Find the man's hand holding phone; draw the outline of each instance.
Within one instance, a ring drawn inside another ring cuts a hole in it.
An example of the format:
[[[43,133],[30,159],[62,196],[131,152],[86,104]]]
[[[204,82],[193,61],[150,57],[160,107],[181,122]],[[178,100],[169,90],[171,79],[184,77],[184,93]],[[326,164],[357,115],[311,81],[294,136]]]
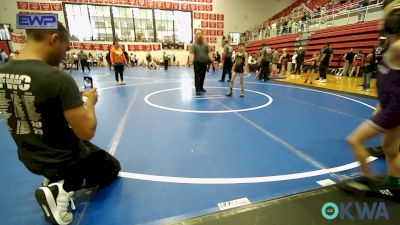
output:
[[[82,94],[82,96],[87,98],[87,101],[86,102],[90,104],[95,105],[97,103],[98,99],[98,97],[97,88],[93,88],[87,91],[84,91]]]

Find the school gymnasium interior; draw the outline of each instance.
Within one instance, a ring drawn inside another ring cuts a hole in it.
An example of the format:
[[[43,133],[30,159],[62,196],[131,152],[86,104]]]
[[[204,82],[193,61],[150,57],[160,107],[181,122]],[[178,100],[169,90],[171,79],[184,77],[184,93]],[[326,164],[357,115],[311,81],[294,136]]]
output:
[[[376,74],[372,76],[370,87],[362,89],[364,66],[355,63],[360,52],[362,61],[382,39],[379,26],[383,13],[383,0],[358,1],[294,0],[107,0],[66,0],[62,1],[0,0],[0,47],[9,60],[17,56],[26,41],[25,31],[17,28],[17,14],[56,14],[59,21],[66,26],[71,36],[70,52],[59,68],[71,76],[82,89],[84,85],[83,77],[90,76],[99,94],[96,112],[98,122],[96,134],[91,141],[120,160],[122,169],[115,181],[100,190],[84,189],[75,194],[74,225],[247,225],[400,224],[399,207],[397,202],[372,196],[347,193],[338,188],[337,184],[346,179],[355,179],[361,176],[359,165],[346,142],[346,137],[363,121],[371,117],[377,104]],[[0,116],[0,225],[48,225],[34,195],[34,190],[42,184],[43,178],[28,171],[18,159],[16,144],[9,133],[4,119]],[[189,59],[190,49],[196,33],[201,31],[215,58],[224,53],[223,39],[227,38],[234,51],[239,51],[239,43],[245,43],[245,50],[249,55],[248,63],[250,71],[244,75],[244,97],[240,97],[240,84],[238,76],[231,96],[225,96],[230,83],[220,81],[223,70],[221,62],[211,63],[203,84],[207,92],[198,96],[194,94],[194,70]],[[124,71],[124,85],[116,84],[113,68],[109,67],[106,57],[115,39],[127,52],[128,67]],[[308,71],[313,54],[320,51],[328,42],[333,52],[326,80],[318,80],[318,71]],[[271,69],[271,79],[264,81],[259,79],[258,54],[265,44],[279,55],[276,69]],[[386,174],[386,159],[370,157],[369,162],[377,174]],[[294,57],[301,48],[305,50],[305,62],[300,68],[300,74],[295,73],[297,61]],[[88,55],[87,63],[90,69],[83,72],[78,59],[73,59],[82,52]],[[380,137],[368,141],[368,146],[380,146]],[[355,58],[345,59],[352,47]],[[332,205],[336,206],[336,213],[325,209]],[[311,73],[312,84],[304,81]],[[284,50],[288,58],[281,58]],[[166,60],[170,66],[165,69]]]

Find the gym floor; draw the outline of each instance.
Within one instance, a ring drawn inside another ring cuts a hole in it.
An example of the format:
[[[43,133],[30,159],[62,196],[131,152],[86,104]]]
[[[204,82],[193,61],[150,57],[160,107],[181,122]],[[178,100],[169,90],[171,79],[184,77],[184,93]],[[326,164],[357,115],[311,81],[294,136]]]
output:
[[[360,123],[371,116],[376,104],[376,100],[291,85],[273,81],[265,83],[254,80],[254,73],[245,78],[245,98],[239,98],[239,89],[235,90],[232,97],[225,96],[228,83],[219,82],[221,71],[207,75],[205,86],[207,93],[201,97],[193,96],[193,69],[186,67],[170,67],[168,71],[134,67],[125,72],[126,86],[115,86],[114,73],[106,68],[93,68],[89,75],[94,78],[94,84],[99,90],[99,101],[96,107],[98,122],[97,133],[92,142],[113,154],[120,160],[122,167],[120,178],[105,188],[94,193],[86,190],[77,193],[75,218],[72,224],[89,225],[105,225],[164,224],[219,211],[218,203],[246,197],[253,203],[320,188],[318,181],[329,179],[336,182],[343,177],[359,176],[358,166],[345,141],[346,136]],[[0,163],[0,181],[1,187],[0,224],[46,224],[43,214],[34,197],[34,191],[41,183],[44,178],[29,173],[18,160],[15,145],[2,121],[0,125],[1,158]],[[371,158],[377,173],[384,173],[385,161]],[[72,75],[81,87],[83,82],[83,72],[73,70]],[[368,145],[378,145],[380,140],[375,138]],[[234,85],[239,88],[239,79]]]

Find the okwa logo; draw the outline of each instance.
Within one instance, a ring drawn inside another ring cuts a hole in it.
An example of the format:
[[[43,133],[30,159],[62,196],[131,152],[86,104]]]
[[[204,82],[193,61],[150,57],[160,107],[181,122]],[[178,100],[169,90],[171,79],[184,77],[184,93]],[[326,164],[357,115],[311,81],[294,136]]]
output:
[[[332,202],[328,202],[322,206],[322,215],[325,219],[329,220],[333,220],[339,217],[342,220],[352,220],[356,219],[361,220],[374,220],[383,219],[390,220],[387,208],[384,202],[375,202],[371,203],[363,202],[348,202],[346,203],[342,202],[338,204]]]

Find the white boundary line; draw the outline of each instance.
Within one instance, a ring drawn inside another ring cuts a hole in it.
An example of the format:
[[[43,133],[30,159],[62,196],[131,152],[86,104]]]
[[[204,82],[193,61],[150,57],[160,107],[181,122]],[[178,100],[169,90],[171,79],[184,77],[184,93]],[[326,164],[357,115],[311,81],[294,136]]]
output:
[[[167,89],[155,92],[152,93],[147,95],[144,99],[147,104],[156,108],[172,111],[188,113],[194,113],[213,114],[211,113],[219,114],[224,113],[241,112],[250,111],[260,109],[268,106],[272,104],[273,100],[270,96],[263,93],[251,90],[245,89],[246,92],[250,92],[258,94],[264,96],[268,99],[268,102],[262,105],[255,107],[242,109],[226,110],[210,111],[212,110],[189,110],[173,108],[159,105],[153,103],[148,99],[152,96],[161,93],[169,91],[179,90],[183,88],[173,88],[171,89]],[[205,88],[212,89],[226,89],[226,87],[207,87]],[[233,88],[236,90],[241,90],[238,88]]]
[[[192,178],[184,177],[162,176],[155,175],[134,173],[126,172],[120,172],[119,175],[121,177],[139,180],[170,183],[191,184],[237,184],[258,183],[262,183],[280,181],[291,180],[312,177],[333,173],[341,172],[359,167],[359,162],[354,162],[340,166],[327,169],[313,170],[313,171],[289,174],[281,175],[258,177],[232,178]],[[344,96],[328,92],[293,86],[289,85],[272,84],[268,83],[247,82],[247,83],[267,85],[275,86],[292,88],[322,93],[338,97],[358,103],[372,109],[376,108],[363,102]],[[164,83],[175,83],[180,81],[175,81],[171,82],[155,82],[139,84],[126,85],[127,86],[143,85],[147,84]],[[372,162],[378,158],[373,157],[369,157],[367,162]],[[116,86],[101,89],[99,90],[105,90],[114,88],[118,88]]]

